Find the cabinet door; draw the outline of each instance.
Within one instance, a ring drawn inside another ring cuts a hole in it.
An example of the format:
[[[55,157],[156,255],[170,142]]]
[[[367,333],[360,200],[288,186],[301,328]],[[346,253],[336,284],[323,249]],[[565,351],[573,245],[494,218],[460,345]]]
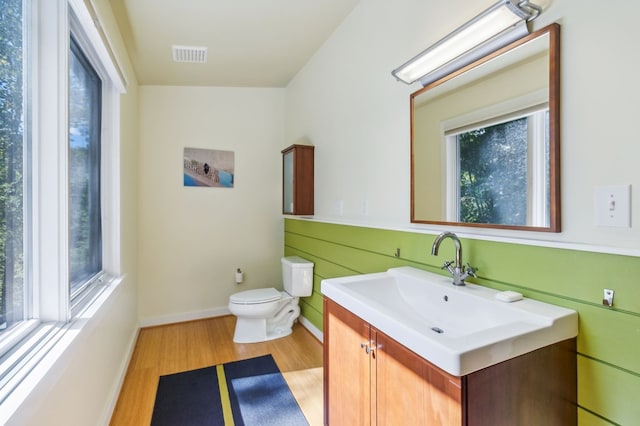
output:
[[[292,150],[283,153],[283,214],[293,214],[295,210],[294,209],[294,151]]]
[[[377,425],[453,425],[460,426],[462,421],[462,395],[460,378],[452,376],[430,364],[425,360],[381,332],[377,331],[377,349],[375,353],[376,361]]]
[[[293,145],[282,151],[283,157],[283,214],[304,215],[314,215],[314,147],[309,145]]]
[[[325,340],[324,345],[325,405],[325,424],[334,425],[371,425],[371,393],[370,356],[361,344],[370,345],[370,326],[358,317],[331,301],[325,298],[324,309],[324,324]]]

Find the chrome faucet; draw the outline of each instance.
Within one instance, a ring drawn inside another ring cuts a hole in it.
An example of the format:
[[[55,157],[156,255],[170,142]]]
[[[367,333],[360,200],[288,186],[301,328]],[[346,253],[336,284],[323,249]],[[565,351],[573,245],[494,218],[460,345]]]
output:
[[[439,247],[442,241],[447,238],[451,238],[454,242],[456,250],[455,266],[453,261],[446,261],[441,269],[447,269],[453,277],[453,284],[457,286],[464,286],[465,284],[464,280],[470,276],[476,277],[476,270],[468,264],[465,267],[462,263],[462,249],[460,241],[457,236],[457,235],[451,232],[442,232],[436,239],[433,244],[431,253],[433,256],[437,256]]]

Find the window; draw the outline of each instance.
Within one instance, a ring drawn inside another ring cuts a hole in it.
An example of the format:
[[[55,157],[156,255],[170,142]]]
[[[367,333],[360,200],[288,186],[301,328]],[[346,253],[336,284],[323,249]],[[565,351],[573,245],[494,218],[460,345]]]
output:
[[[449,178],[456,182],[450,187],[457,189],[448,195],[448,220],[470,223],[495,223],[518,226],[548,226],[549,209],[548,130],[548,107],[544,105],[478,123],[474,123],[446,132]]]
[[[0,404],[8,398],[31,370],[51,349],[80,316],[96,310],[85,310],[120,272],[119,221],[119,96],[124,92],[125,82],[97,22],[91,3],[80,0],[3,0],[0,10]]]
[[[102,246],[100,181],[101,159],[101,91],[102,81],[72,36],[70,45],[69,94],[69,244],[69,271],[70,291],[72,296],[82,290],[93,276],[102,271]]]
[[[24,251],[24,196],[29,193],[25,189],[25,176],[24,163],[28,138],[25,123],[27,115],[24,88],[24,74],[27,69],[24,62],[27,56],[23,54],[26,37],[23,16],[22,0],[5,0],[0,11],[0,335],[25,319],[26,302]]]

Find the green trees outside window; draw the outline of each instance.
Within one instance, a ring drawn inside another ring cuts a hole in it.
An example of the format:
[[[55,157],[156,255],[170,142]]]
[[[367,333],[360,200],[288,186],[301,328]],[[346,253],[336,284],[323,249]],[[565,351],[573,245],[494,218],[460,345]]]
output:
[[[515,120],[458,134],[458,139],[460,154],[460,167],[459,171],[460,187],[460,218],[462,222],[473,223],[497,223],[509,225],[526,225],[527,215],[527,118]]]
[[[456,147],[457,211],[459,215],[459,221],[469,223],[486,223],[519,226],[547,226],[550,213],[550,183],[548,126],[549,120],[548,108],[536,108],[523,115],[492,124],[475,128],[451,135]]]
[[[24,174],[23,159],[25,140],[25,107],[23,73],[23,13],[21,0],[3,0],[0,10],[0,331],[24,319],[24,296],[23,216]]]

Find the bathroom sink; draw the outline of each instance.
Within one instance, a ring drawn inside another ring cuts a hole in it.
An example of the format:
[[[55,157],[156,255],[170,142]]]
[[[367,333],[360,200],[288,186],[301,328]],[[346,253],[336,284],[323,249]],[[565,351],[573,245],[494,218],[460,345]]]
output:
[[[321,293],[435,365],[455,376],[462,376],[563,340],[575,337],[578,331],[578,319],[576,311],[526,298],[512,302],[505,302],[495,298],[499,291],[477,285],[453,286],[451,278],[410,267],[398,267],[385,272],[322,280]]]

